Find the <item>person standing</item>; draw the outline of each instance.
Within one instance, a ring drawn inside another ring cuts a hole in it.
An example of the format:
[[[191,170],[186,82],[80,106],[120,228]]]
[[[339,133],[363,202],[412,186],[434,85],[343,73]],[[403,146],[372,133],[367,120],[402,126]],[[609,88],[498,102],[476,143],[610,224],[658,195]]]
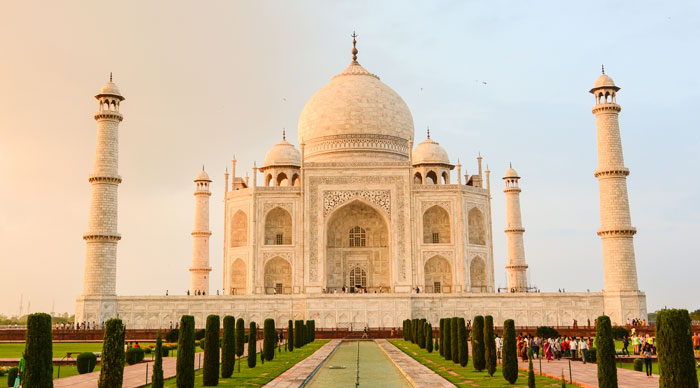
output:
[[[501,358],[502,351],[503,345],[503,340],[500,336],[496,335],[495,341],[496,349],[496,355],[498,360],[502,359]]]
[[[578,345],[580,351],[582,356],[583,364],[586,364],[588,356],[588,346],[587,342],[585,338],[582,338]]]
[[[622,342],[622,355],[625,355],[629,357],[629,353],[628,349],[629,343],[629,338],[626,336],[624,336]]]
[[[700,333],[695,333],[695,335],[693,337],[693,343],[696,357],[700,355]]]
[[[649,377],[653,376],[652,375],[652,362],[651,345],[647,343],[646,343],[642,349],[642,354],[644,358],[644,362],[646,374]]]
[[[572,360],[576,360],[578,347],[577,339],[575,338],[576,337],[572,338],[570,342],[571,358]]]

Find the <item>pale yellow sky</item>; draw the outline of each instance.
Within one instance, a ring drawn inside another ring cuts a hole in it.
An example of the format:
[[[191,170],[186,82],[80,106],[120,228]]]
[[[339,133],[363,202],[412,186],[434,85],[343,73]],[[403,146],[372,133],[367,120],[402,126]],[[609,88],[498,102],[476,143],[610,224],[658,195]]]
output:
[[[286,128],[289,140],[296,143],[296,121],[307,99],[350,62],[351,31],[358,30],[359,61],[400,94],[413,111],[418,142],[429,124],[433,140],[443,143],[454,163],[458,159],[472,172],[480,150],[493,171],[494,197],[493,208],[497,285],[504,283],[503,199],[500,178],[511,160],[522,177],[526,252],[533,282],[545,290],[598,290],[602,287],[597,188],[595,178],[595,123],[590,111],[594,98],[587,93],[604,62],[609,73],[622,88],[619,96],[626,162],[632,172],[629,181],[641,289],[648,292],[650,311],[667,304],[696,309],[700,266],[693,238],[700,216],[695,179],[689,179],[698,163],[699,92],[697,38],[700,34],[700,13],[696,2],[675,2],[671,5],[639,5],[635,2],[593,3],[439,2],[372,1],[322,2],[245,1],[169,2],[47,2],[7,1],[0,3],[0,263],[2,270],[0,313],[17,314],[21,295],[36,310],[73,311],[75,297],[81,292],[90,187],[87,178],[91,171],[95,144],[95,95],[111,71],[126,100],[121,106],[125,118],[120,128],[120,168],[119,211],[118,292],[124,294],[184,293],[189,283],[194,177],[204,163],[213,181],[211,240],[212,290],[221,287],[223,173],[235,153],[241,174],[249,171]],[[687,284],[685,291],[671,285]]]

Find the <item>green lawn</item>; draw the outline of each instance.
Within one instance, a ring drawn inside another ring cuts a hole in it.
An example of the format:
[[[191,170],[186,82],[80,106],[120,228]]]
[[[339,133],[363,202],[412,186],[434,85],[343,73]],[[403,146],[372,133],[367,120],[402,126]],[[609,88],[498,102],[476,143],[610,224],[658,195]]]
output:
[[[633,370],[633,363],[617,363],[618,368],[622,368],[626,369]],[[658,363],[653,361],[652,366],[652,373],[654,374],[658,374]],[[699,380],[700,378],[700,368],[696,368],[696,372],[698,375]],[[641,372],[637,372],[641,374],[646,373],[643,371]]]
[[[60,365],[60,378],[68,377],[73,376],[78,374],[77,366],[73,365]],[[59,378],[59,368],[56,364],[53,367],[53,379]],[[101,370],[99,365],[95,367],[94,372]]]
[[[102,343],[91,343],[78,342],[74,343],[53,343],[53,358],[60,358],[65,357],[67,352],[102,352]],[[20,358],[25,348],[25,343],[4,343],[0,345],[0,358]]]
[[[257,364],[255,368],[248,368],[247,363],[247,359],[243,358],[241,364],[241,372],[239,373],[237,364],[232,377],[224,379],[220,378],[218,387],[261,387],[313,353],[330,340],[317,340],[308,344],[301,348],[295,348],[293,352],[286,352],[283,348],[281,352],[276,352],[276,358],[272,361],[261,365],[259,353],[257,357]],[[202,370],[195,373],[195,387],[202,387]],[[165,387],[175,388],[176,384],[175,377],[165,381]]]
[[[430,353],[407,341],[397,339],[389,340],[389,341],[410,356],[452,383],[459,387],[487,387],[498,388],[505,387],[512,388],[513,386],[504,379],[499,365],[493,377],[490,377],[486,371],[479,372],[473,369],[471,356],[467,366],[463,367],[450,361],[443,360],[438,351]],[[561,381],[546,377],[535,375],[537,387],[561,387]],[[527,371],[519,371],[519,375],[516,384],[518,386],[527,386]],[[578,386],[567,382],[567,387],[578,387]]]

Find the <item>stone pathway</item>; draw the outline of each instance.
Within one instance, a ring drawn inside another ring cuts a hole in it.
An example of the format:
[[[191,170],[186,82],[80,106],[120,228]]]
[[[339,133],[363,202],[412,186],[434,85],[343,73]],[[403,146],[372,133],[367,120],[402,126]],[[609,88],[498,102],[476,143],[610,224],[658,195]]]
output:
[[[333,339],[305,359],[298,363],[264,386],[262,388],[295,388],[300,386],[320,364],[324,362],[333,351],[342,341],[339,339]]]
[[[654,375],[647,377],[645,373],[627,369],[617,368],[618,388],[659,388],[659,375]],[[571,370],[574,383],[586,388],[598,388],[597,373],[597,365],[592,363],[583,364],[581,361],[571,361]],[[562,360],[553,360],[549,363],[542,359],[542,375],[558,379],[561,379],[562,369],[568,383],[569,381],[569,361],[562,358]],[[519,369],[528,370],[528,363],[519,359]],[[539,374],[539,359],[534,359],[533,366],[536,374]]]
[[[151,382],[153,362],[152,361],[124,367],[124,376],[122,388],[136,388],[145,386]],[[77,375],[53,380],[54,388],[94,388],[98,386],[97,382],[99,378],[99,371],[81,375]],[[165,357],[163,360],[163,368],[164,378],[167,379],[175,376],[176,372],[176,357]],[[195,370],[200,370],[203,363],[204,354],[201,352],[195,355]],[[245,346],[243,355],[247,357],[247,346]],[[258,347],[261,346],[262,340],[258,340]]]
[[[457,387],[439,375],[409,356],[385,339],[377,339],[376,342],[392,361],[396,364],[399,369],[416,387],[437,388]]]

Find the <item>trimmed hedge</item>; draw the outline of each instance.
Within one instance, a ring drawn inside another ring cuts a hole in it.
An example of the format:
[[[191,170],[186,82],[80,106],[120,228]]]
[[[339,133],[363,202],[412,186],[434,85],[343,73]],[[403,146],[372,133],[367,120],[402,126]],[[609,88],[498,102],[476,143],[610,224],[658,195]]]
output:
[[[633,361],[633,369],[636,371],[642,372],[644,368],[644,364],[642,359],[638,358]]]
[[[468,346],[466,328],[465,322],[464,318],[457,318],[458,326],[458,342],[459,362],[462,367],[466,366],[468,362]]]
[[[105,332],[103,342],[103,349],[101,353],[101,366],[98,384],[98,388],[104,388],[121,387],[123,382],[123,372],[125,360],[125,352],[124,348],[125,340],[125,329],[121,320],[117,318],[113,318],[108,320],[105,324]]]
[[[160,330],[157,332],[157,336],[155,350],[155,358],[152,371],[152,383],[151,388],[164,388],[164,377],[162,365],[163,350],[162,343],[162,338]],[[167,352],[167,348],[165,351]]]
[[[503,339],[502,372],[505,380],[512,384],[513,384],[517,381],[518,373],[518,368],[517,351],[515,331],[514,321],[512,319],[504,320]]]
[[[547,326],[541,326],[537,328],[536,332],[536,336],[542,338],[558,338],[559,334],[557,330],[551,327]]]
[[[244,345],[247,343],[245,335],[245,330],[244,321],[242,318],[238,318],[236,322],[236,330],[235,351],[235,355],[239,358],[238,367],[238,371],[240,371],[241,358],[244,352]]]
[[[535,377],[533,363],[533,354],[532,349],[531,347],[528,351],[528,388],[536,388]]]
[[[452,361],[455,363],[460,363],[459,346],[459,320],[456,316],[450,319],[451,326],[450,327],[450,332]]]
[[[290,351],[290,352],[294,350],[294,340],[295,342],[294,335],[294,329],[293,322],[290,318],[288,321],[287,343],[287,350]]]
[[[683,309],[665,309],[658,312],[656,318],[656,328],[657,350],[659,366],[659,388],[694,387],[698,385],[698,381],[692,341],[691,322],[688,311]]]
[[[622,339],[626,336],[629,337],[629,331],[624,327],[616,326],[612,326],[612,331],[613,339],[618,340],[618,339]]]
[[[221,378],[229,378],[233,373],[236,357],[236,338],[235,325],[236,321],[234,317],[229,315],[226,315],[223,320],[223,338],[221,352]]]
[[[25,368],[21,381],[23,387],[53,387],[53,365],[51,316],[44,313],[29,314],[27,319],[26,342],[24,354],[25,362]]]
[[[440,345],[438,351],[439,349],[439,354],[444,357],[445,353],[444,352],[444,346],[441,346],[444,344],[445,324],[445,318],[441,318],[439,324],[439,343]]]
[[[444,339],[441,344],[444,351],[444,356],[445,360],[452,360],[451,329],[451,318],[444,318],[444,322],[445,326],[444,331],[444,336],[443,334]]]
[[[126,361],[129,365],[133,365],[142,361],[143,361],[144,357],[145,357],[145,353],[143,349],[139,347],[131,347],[133,348],[129,348],[126,352]]]
[[[485,353],[484,338],[484,317],[479,315],[474,317],[471,334],[473,365],[475,370],[480,371],[484,370],[486,367]]]
[[[195,340],[198,341],[204,339],[206,336],[206,329],[200,329],[195,331]]]
[[[615,362],[615,345],[612,333],[611,321],[608,316],[602,315],[597,318],[596,323],[596,352],[598,384],[599,388],[618,388],[617,368]]]
[[[220,357],[219,344],[220,322],[220,317],[217,315],[209,315],[206,320],[205,341],[204,356],[203,379],[203,386],[214,386],[218,385],[220,369],[219,367]]]
[[[296,320],[295,323],[294,333],[294,337],[295,347],[298,348],[302,347],[304,345],[303,340],[304,333],[303,320]]]
[[[433,342],[432,327],[430,323],[426,323],[426,331],[425,329],[426,335],[425,333],[426,341],[426,349],[428,353],[432,353],[433,351]]]
[[[8,380],[7,378],[8,383],[7,386],[10,387],[14,387],[14,384],[17,378],[19,371],[18,367],[12,367],[8,369]]]
[[[178,341],[179,335],[179,329],[170,329],[166,334],[165,338],[167,343],[175,343]]]
[[[195,334],[195,321],[193,316],[189,315],[185,315],[181,317],[178,344],[178,348],[176,368],[176,383],[178,388],[194,388]]]
[[[493,322],[493,318],[490,314],[484,317],[484,336],[485,358],[485,363],[486,369],[490,376],[493,376],[496,370],[497,366],[496,348]]]
[[[257,327],[255,322],[251,321],[249,324],[248,347],[248,355],[247,359],[249,368],[254,368],[256,365],[257,356],[256,358],[256,349]]]
[[[275,350],[275,345],[277,341],[277,335],[275,327],[275,322],[273,318],[265,319],[263,329],[263,352],[265,360],[270,361],[274,358]]]
[[[76,362],[77,370],[79,374],[91,373],[94,369],[97,364],[97,357],[94,353],[90,352],[84,352],[77,355]]]

